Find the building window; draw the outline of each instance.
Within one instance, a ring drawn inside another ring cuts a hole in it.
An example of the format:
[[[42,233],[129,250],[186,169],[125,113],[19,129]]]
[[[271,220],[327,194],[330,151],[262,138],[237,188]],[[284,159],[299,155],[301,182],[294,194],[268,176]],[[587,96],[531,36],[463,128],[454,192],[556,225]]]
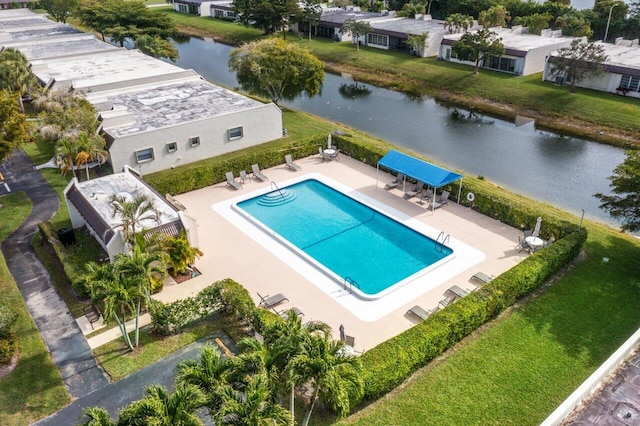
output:
[[[189,141],[190,141],[190,145],[193,147],[200,145],[200,137],[198,136],[194,137],[191,137]]]
[[[228,129],[228,134],[229,140],[231,140],[238,139],[243,137],[243,128],[241,125],[240,127],[236,127],[234,128]]]
[[[223,10],[215,9],[214,12],[214,17],[217,18],[224,18],[224,12]]]
[[[178,11],[182,13],[188,13],[188,9],[187,5],[179,4],[178,7]]]
[[[484,59],[484,67],[487,68],[506,72],[513,73],[515,72],[515,59],[513,58],[501,57],[491,56]]]
[[[375,45],[384,47],[388,47],[388,36],[384,35],[374,34],[367,34],[367,44],[370,45]]]
[[[621,79],[620,88],[626,89],[630,91],[636,91],[636,92],[640,91],[640,77],[627,75],[623,75]]]
[[[170,153],[177,151],[177,142],[171,142],[166,144],[167,150]]]
[[[151,161],[154,159],[154,155],[153,148],[148,148],[140,150],[135,151],[135,152],[137,163],[141,163]]]

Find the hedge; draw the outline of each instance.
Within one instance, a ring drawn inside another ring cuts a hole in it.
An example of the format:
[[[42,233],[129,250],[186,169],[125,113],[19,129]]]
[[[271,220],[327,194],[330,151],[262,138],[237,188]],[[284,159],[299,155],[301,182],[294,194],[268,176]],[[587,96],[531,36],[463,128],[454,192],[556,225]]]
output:
[[[365,352],[362,357],[365,385],[365,399],[375,399],[397,387],[415,371],[448,349],[519,299],[537,288],[559,269],[577,256],[587,236],[586,230],[572,233],[546,248],[533,254],[511,269],[464,298],[430,316],[427,320]]]

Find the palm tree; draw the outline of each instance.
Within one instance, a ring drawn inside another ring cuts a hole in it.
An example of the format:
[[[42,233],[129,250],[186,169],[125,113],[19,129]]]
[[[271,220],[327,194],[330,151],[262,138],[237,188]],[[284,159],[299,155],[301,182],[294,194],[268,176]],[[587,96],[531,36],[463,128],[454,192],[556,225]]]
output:
[[[227,379],[231,371],[231,364],[228,359],[224,358],[218,350],[208,343],[201,351],[198,360],[184,360],[178,364],[177,368],[176,383],[181,384],[188,384],[197,386],[204,394],[207,398],[206,405],[212,418],[219,409],[222,404],[222,390],[227,384]]]
[[[146,252],[136,245],[130,254],[126,254],[122,253],[117,255],[114,261],[114,267],[116,274],[122,277],[128,277],[137,283],[140,296],[136,302],[135,317],[135,335],[134,346],[137,347],[139,342],[139,319],[143,301],[148,302],[150,292],[154,281],[162,279],[166,274],[166,256],[161,252]]]
[[[351,408],[351,401],[358,399],[362,396],[364,384],[361,375],[362,365],[360,359],[344,352],[345,342],[331,340],[329,334],[313,334],[305,346],[305,352],[293,358],[290,364],[289,372],[291,381],[297,383],[309,382],[314,388],[313,394],[302,424],[307,426],[316,402],[320,400],[336,412],[339,418],[345,416]]]
[[[113,207],[113,211],[112,216],[114,217],[119,214],[121,219],[121,224],[118,226],[121,227],[124,235],[125,241],[131,245],[135,245],[135,235],[139,226],[140,222],[146,220],[155,220],[158,224],[161,213],[155,206],[153,200],[148,196],[143,194],[135,197],[132,200],[128,197],[116,194],[113,194],[110,199]]]
[[[21,112],[24,113],[24,107],[22,98],[27,92],[30,87],[35,86],[35,78],[29,68],[29,64],[25,56],[20,52],[13,48],[6,48],[0,52],[0,90],[5,89],[17,94]]]
[[[93,161],[98,161],[100,165],[104,164],[108,158],[108,151],[105,150],[105,142],[103,138],[99,136],[90,136],[85,132],[81,132],[77,141],[77,148],[78,150],[75,157],[75,161],[79,170],[84,164],[86,170],[87,180],[89,180],[89,163]]]
[[[120,414],[118,424],[135,425],[176,426],[200,426],[204,424],[194,412],[205,404],[205,397],[195,385],[178,385],[173,392],[169,392],[162,385],[153,385],[147,388],[145,397],[128,405]]]
[[[183,274],[190,265],[194,263],[197,258],[204,254],[196,247],[191,247],[186,236],[186,232],[184,230],[180,232],[179,237],[171,237],[166,239],[164,243],[165,249],[169,257],[169,260],[174,270],[178,274]]]
[[[74,177],[76,177],[74,161],[78,153],[79,146],[77,140],[71,137],[65,137],[57,141],[55,146],[56,158],[57,164],[63,176],[65,176],[68,171],[71,170]]]
[[[117,424],[110,416],[106,409],[99,407],[92,407],[84,410],[83,413],[83,418],[79,426],[116,426]]]
[[[264,375],[260,374],[250,378],[246,388],[242,391],[234,389],[230,386],[226,386],[222,394],[223,402],[214,419],[216,425],[255,426],[288,425],[292,422],[291,415],[284,407],[272,401],[270,389],[267,378]]]

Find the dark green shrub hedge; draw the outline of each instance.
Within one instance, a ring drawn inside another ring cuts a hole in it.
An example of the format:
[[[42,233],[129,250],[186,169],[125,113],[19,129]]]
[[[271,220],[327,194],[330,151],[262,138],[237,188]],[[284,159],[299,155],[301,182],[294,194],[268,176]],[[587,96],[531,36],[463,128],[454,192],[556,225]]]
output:
[[[538,287],[563,266],[573,259],[579,252],[586,239],[586,231],[582,230],[569,235],[546,248],[535,253],[511,269],[469,295],[446,308],[437,312],[421,323],[395,337],[384,342],[363,354],[361,358],[364,365],[365,399],[374,399],[390,391],[407,379],[412,373],[455,344],[516,301]]]
[[[18,318],[18,314],[9,307],[3,304],[0,304],[0,339],[7,337],[12,333],[12,328]]]
[[[17,339],[13,333],[9,333],[8,335],[0,339],[0,365],[8,363],[16,352],[18,348]]]
[[[222,301],[221,292],[221,286],[215,283],[204,289],[195,296],[183,299],[170,303],[164,303],[160,301],[152,299],[149,304],[148,308],[150,313],[154,330],[159,334],[166,335],[176,334],[187,326],[200,319],[208,316],[219,310],[224,306]]]

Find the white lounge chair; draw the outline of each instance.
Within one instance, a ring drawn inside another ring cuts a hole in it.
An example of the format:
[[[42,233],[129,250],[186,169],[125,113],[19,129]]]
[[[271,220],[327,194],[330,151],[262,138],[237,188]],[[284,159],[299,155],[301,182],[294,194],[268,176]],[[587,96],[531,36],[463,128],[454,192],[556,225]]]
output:
[[[447,289],[447,291],[452,293],[459,297],[463,297],[469,294],[470,293],[466,290],[456,285],[454,285]]]
[[[252,167],[252,172],[254,177],[260,181],[264,181],[268,180],[267,176],[262,173],[259,168],[258,164],[253,164]]]
[[[301,166],[298,165],[292,160],[291,155],[287,154],[285,156],[285,167],[286,167],[294,171],[298,171],[301,170]]]
[[[246,171],[243,170],[239,172],[239,177],[243,184],[247,181],[251,182],[250,181],[250,179],[246,172]]]
[[[448,200],[450,193],[447,191],[443,191],[442,193],[437,199],[433,201],[433,209],[438,208],[446,204],[448,204]]]
[[[493,275],[488,275],[482,272],[477,272],[470,278],[472,279],[476,279],[484,283],[487,283],[491,281],[495,278]]]
[[[405,177],[403,173],[398,173],[394,181],[390,182],[385,185],[385,189],[388,190],[392,189],[397,187],[403,183]]]
[[[404,197],[405,199],[409,199],[413,197],[422,192],[423,187],[424,183],[420,181],[418,181],[415,187],[412,189],[406,192],[405,193]]]
[[[232,172],[227,172],[226,175],[227,185],[231,187],[236,190],[241,189],[242,187],[242,185],[240,183],[236,182]]]

